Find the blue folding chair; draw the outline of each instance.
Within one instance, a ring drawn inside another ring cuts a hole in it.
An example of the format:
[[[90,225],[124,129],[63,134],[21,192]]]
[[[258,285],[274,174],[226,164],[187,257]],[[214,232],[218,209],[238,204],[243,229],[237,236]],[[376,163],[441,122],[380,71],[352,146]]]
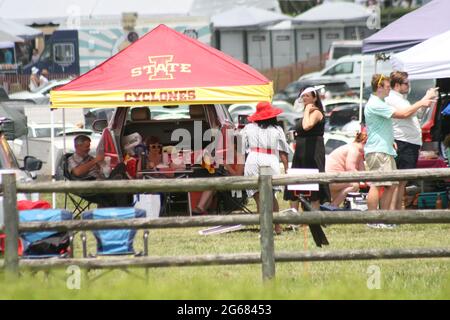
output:
[[[59,257],[73,257],[73,234],[70,232],[46,231],[42,232],[27,232],[19,234],[23,243],[24,249],[22,258],[34,258],[32,259]],[[34,209],[19,211],[19,222],[67,221],[72,220],[72,212],[62,209]]]
[[[97,230],[93,232],[97,242],[97,255],[102,256],[124,255],[147,256],[148,254],[148,230],[144,230],[143,238],[144,248],[143,252],[136,253],[133,244],[136,233],[136,229],[118,229],[114,230]],[[123,219],[144,218],[146,217],[146,211],[142,209],[138,209],[133,207],[118,208],[99,208],[82,213],[82,219],[87,220]],[[81,236],[83,249],[83,258],[88,256],[86,232],[82,232]],[[89,280],[94,281],[107,273],[112,271],[112,269]],[[145,278],[148,278],[148,270],[146,267],[145,272]],[[121,270],[130,274],[129,270],[123,269]],[[85,277],[89,277],[87,273]],[[135,276],[140,277],[140,276],[135,274]]]
[[[134,249],[133,244],[136,233],[136,229],[117,229],[115,230],[97,230],[93,232],[97,242],[97,255],[128,255],[132,254],[137,255],[148,255],[148,230],[144,231],[144,253],[136,253]],[[131,207],[127,207],[125,208],[100,208],[87,211],[82,214],[82,219],[87,220],[121,219],[146,218],[146,211],[142,209],[138,209]],[[86,235],[83,231],[82,235],[83,249],[83,256],[88,257]]]

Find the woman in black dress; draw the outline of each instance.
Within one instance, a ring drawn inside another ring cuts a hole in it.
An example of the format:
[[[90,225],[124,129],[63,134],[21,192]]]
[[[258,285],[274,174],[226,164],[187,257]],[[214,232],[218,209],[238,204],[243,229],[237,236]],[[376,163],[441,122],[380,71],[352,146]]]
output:
[[[325,119],[324,110],[319,96],[314,87],[308,87],[300,93],[300,97],[303,101],[304,105],[304,113],[303,118],[299,119],[295,129],[296,142],[296,146],[291,168],[318,168],[320,173],[325,171],[325,149],[323,135],[324,135]],[[325,202],[330,201],[330,193],[328,184],[320,184],[319,191],[312,191],[310,199],[313,210],[320,210],[320,204]],[[299,204],[298,198],[293,191],[285,190],[284,199],[291,201],[291,207],[298,210]]]

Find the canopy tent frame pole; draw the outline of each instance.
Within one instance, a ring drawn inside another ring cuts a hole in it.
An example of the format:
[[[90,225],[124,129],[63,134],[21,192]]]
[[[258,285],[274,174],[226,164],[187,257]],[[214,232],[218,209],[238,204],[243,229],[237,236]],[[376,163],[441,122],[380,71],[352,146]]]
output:
[[[66,151],[66,135],[65,118],[65,108],[63,108],[62,111],[62,116],[63,132],[63,155],[65,155]]]
[[[360,125],[362,125],[363,99],[364,81],[364,55],[361,55],[361,59],[360,76],[360,85],[359,110],[359,121]]]
[[[51,130],[50,135],[51,133],[51,172],[52,182],[55,182],[55,153],[54,148],[55,144],[54,129],[54,110],[55,109],[51,108],[50,113]],[[56,209],[56,193],[52,193],[52,208]]]

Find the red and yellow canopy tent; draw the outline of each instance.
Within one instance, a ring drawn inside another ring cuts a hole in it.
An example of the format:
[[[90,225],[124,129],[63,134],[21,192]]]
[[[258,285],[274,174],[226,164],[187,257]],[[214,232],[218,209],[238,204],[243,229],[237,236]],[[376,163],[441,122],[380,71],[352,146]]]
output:
[[[273,94],[272,83],[258,72],[249,66],[217,50],[178,32],[164,25],[159,25],[137,41],[90,71],[67,84],[51,92],[51,98],[52,108],[80,108],[163,105],[188,104],[233,103],[264,101],[271,101]]]
[[[215,49],[182,34],[164,25],[159,25],[140,39],[90,71],[50,93],[51,108],[81,108],[166,105],[191,104],[206,104],[221,103],[226,104],[261,101],[272,101],[273,87],[270,81],[251,67]],[[55,171],[54,148],[52,147],[52,175]],[[51,111],[51,121],[53,124],[54,116]],[[53,146],[53,129],[52,131],[52,146]]]

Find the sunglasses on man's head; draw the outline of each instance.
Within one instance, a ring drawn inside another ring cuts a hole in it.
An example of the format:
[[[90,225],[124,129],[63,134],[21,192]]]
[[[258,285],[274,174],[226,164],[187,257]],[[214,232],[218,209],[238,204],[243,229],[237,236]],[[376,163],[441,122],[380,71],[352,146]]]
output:
[[[384,75],[381,75],[379,80],[378,81],[377,87],[381,87],[380,86],[383,80],[387,79],[388,78],[384,77]]]

